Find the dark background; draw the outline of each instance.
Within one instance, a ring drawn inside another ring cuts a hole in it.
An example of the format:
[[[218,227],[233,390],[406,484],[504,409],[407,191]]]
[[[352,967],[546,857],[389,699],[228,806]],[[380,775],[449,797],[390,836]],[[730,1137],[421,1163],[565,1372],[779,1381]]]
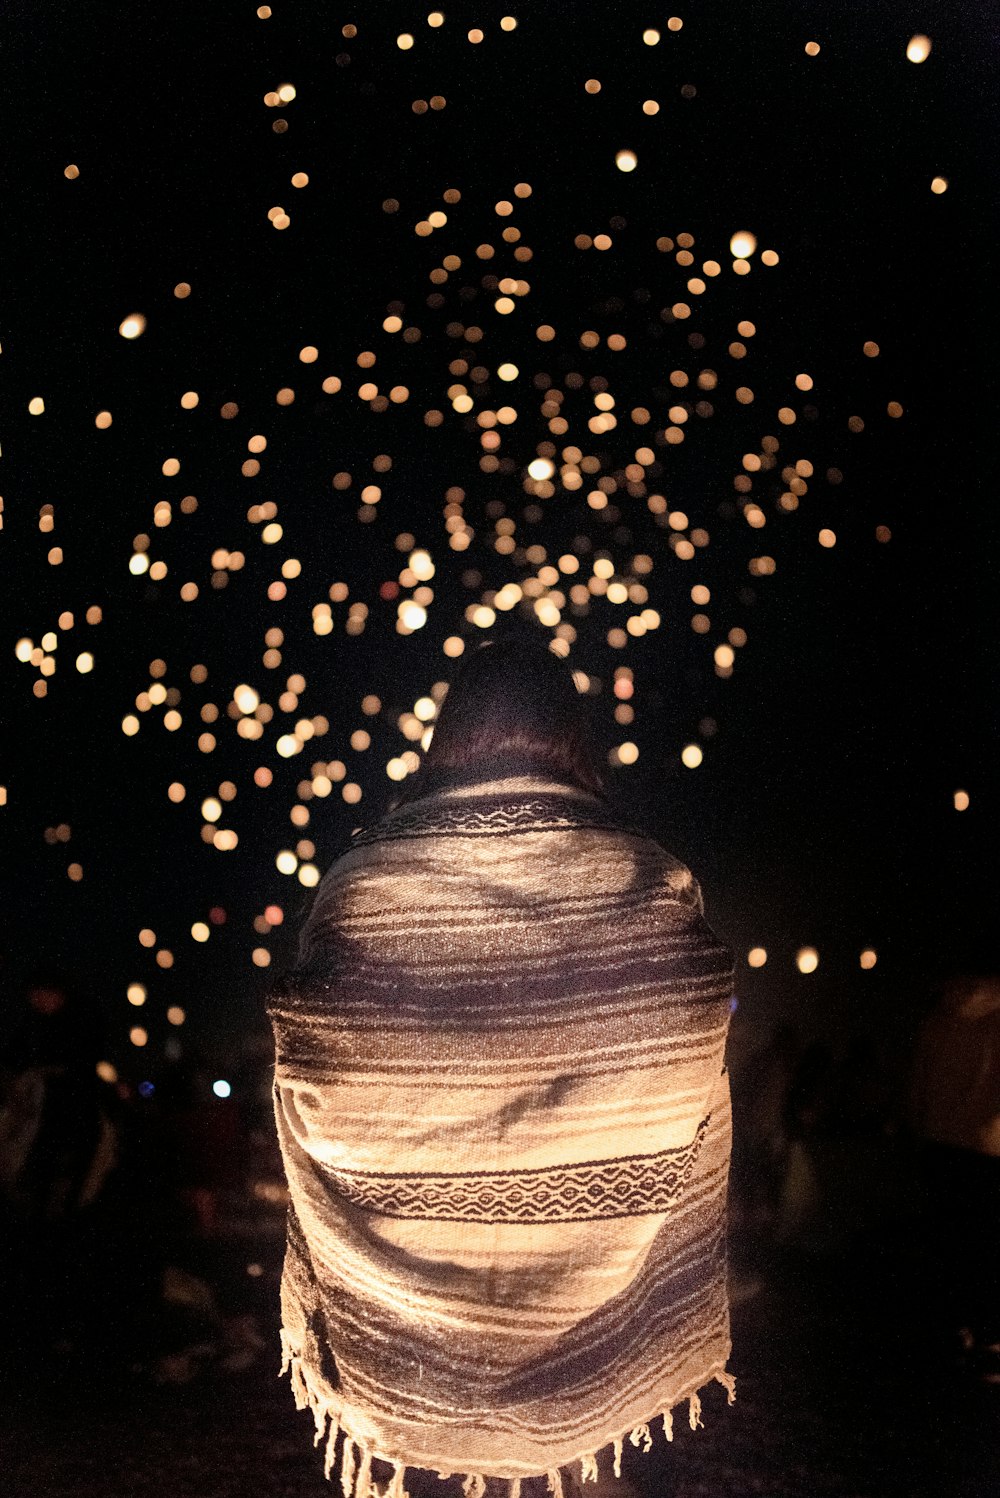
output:
[[[740,959],[735,1037],[750,1045],[774,1019],[793,1015],[807,1032],[876,1031],[894,1047],[908,1038],[938,976],[995,965],[994,730],[995,610],[992,339],[996,33],[987,5],[700,5],[677,34],[642,7],[531,4],[505,34],[502,5],[447,6],[445,26],[430,30],[423,7],[314,5],[275,0],[274,10],[152,2],[138,7],[8,4],[1,57],[9,112],[5,144],[3,658],[4,860],[9,876],[1,971],[9,1004],[38,960],[57,960],[96,996],[107,1017],[107,1050],[126,1078],[157,1077],[167,1036],[225,1054],[246,1030],[261,1028],[265,985],[286,964],[310,892],[275,871],[274,854],[300,837],[287,818],[312,758],[342,757],[365,799],[309,802],[319,869],[388,801],[385,761],[407,746],[395,720],[452,667],[439,648],[447,634],[482,637],[462,614],[485,590],[538,570],[489,544],[497,514],[516,520],[518,546],[606,550],[625,576],[636,551],[655,557],[649,597],[664,625],[616,652],[604,637],[626,614],[596,599],[568,659],[603,682],[592,702],[600,746],[637,742],[638,764],[614,771],[615,794],[699,874],[713,921]],[[567,435],[613,474],[666,423],[671,367],[718,369],[713,418],[693,421],[647,482],[712,534],[693,562],[672,559],[642,497],[618,492],[610,520],[560,491],[526,518],[523,468],[547,435],[531,376],[606,375],[623,419],[608,439],[589,438],[582,418]],[[511,472],[480,473],[477,428],[447,408],[448,365],[465,347],[443,329],[455,317],[487,330],[468,362],[520,364],[518,384],[480,386],[484,406],[512,400],[523,414],[502,434]],[[438,567],[427,627],[404,638],[378,588],[405,564],[401,531],[429,548]],[[277,715],[257,745],[238,740],[224,707],[243,680],[273,702],[293,671],[308,680],[297,711]],[[119,727],[159,656],[182,695],[183,728],[168,734],[154,709],[131,739]],[[754,481],[768,526],[753,532],[734,509],[732,479],[765,432],[780,437],[779,469]],[[310,609],[339,578],[371,609],[364,634],[313,634]],[[31,696],[36,669],[13,658],[17,638],[40,639],[65,608],[75,612],[44,701]],[[220,824],[239,831],[239,849],[220,854],[201,842],[199,803],[226,778],[239,787]],[[358,350],[379,354],[372,378],[409,385],[409,403],[377,414],[356,398]],[[780,466],[804,455],[817,471],[796,514],[777,513]],[[273,752],[278,731],[322,712],[331,730],[289,762]],[[497,317],[482,276],[525,275],[533,289],[512,318]],[[359,493],[376,452],[394,458],[374,523],[358,522]],[[455,483],[476,536],[467,552],[449,552],[441,509]],[[161,585],[128,573],[132,537],[144,531],[171,570]],[[474,258],[507,222],[519,225],[533,261]],[[711,650],[735,624],[749,631],[730,680],[716,679]],[[634,670],[636,722],[613,723],[615,666]],[[463,193],[445,228],[422,240],[412,230],[452,186]],[[751,275],[732,275],[729,236],[745,226],[759,237]],[[243,549],[247,565],[216,592],[209,583],[214,548]],[[262,547],[246,510],[275,501],[284,541]],[[265,589],[287,555],[304,562],[284,604],[268,603]],[[423,336],[410,346],[380,330],[394,298]],[[627,332],[626,353],[578,348],[580,329]],[[712,586],[710,635],[690,631],[694,582]],[[683,282],[711,255],[724,267],[703,298],[686,296]],[[693,233],[696,265],[683,272],[655,238]],[[428,273],[449,252],[463,259],[434,309]],[[214,754],[196,749],[203,701],[221,708]],[[725,353],[741,317],[758,324],[745,361]],[[164,972],[136,939],[145,925],[176,958]],[[286,631],[280,668],[261,666],[265,629]],[[269,438],[256,479],[239,472],[254,432]],[[534,190],[507,220],[491,208],[521,180]],[[262,939],[251,924],[269,903],[284,908],[284,924]],[[215,906],[227,915],[203,947],[187,934]],[[933,54],[918,67],[904,57],[912,32],[931,34]],[[134,309],[149,318],[143,337],[126,343],[116,327]],[[807,942],[820,950],[819,972],[800,976],[793,956]],[[817,416],[779,427],[776,407],[812,403]],[[611,252],[574,249],[575,234],[613,233]],[[774,577],[750,578],[747,559],[765,551],[778,561]],[[706,749],[700,769],[683,770],[678,750],[693,738]],[[298,98],[269,110],[262,95],[290,79]],[[691,319],[665,325],[658,311],[684,298]],[[131,980],[150,988],[141,1014],[124,999]],[[438,93],[447,107],[416,116],[411,101]],[[153,503],[173,500],[173,524],[154,528]],[[151,1032],[141,1056],[126,1039],[137,1019]],[[614,168],[620,146],[640,156],[629,177]],[[645,401],[651,425],[632,428],[623,413]],[[163,1017],[172,1002],[190,1017],[175,1035]],[[47,845],[44,830],[65,821],[71,842]],[[293,222],[276,233],[266,212],[280,203]],[[349,749],[351,731],[373,732],[367,754]],[[743,962],[754,943],[770,954],[759,972]],[[40,534],[37,511],[55,505],[55,531]],[[378,719],[360,714],[365,692],[382,697]],[[84,647],[97,659],[88,677],[71,666]],[[793,389],[799,369],[817,381],[810,397]],[[265,792],[251,778],[260,763],[276,773]],[[175,778],[189,789],[179,808],[165,794]],[[553,344],[532,338],[542,320],[558,328]],[[442,428],[423,426],[428,406],[446,410]],[[879,966],[862,973],[857,955],[870,944]],[[756,390],[750,408],[732,399],[740,382]],[[192,605],[177,596],[188,578],[202,590]],[[345,381],[336,397],[319,389],[331,372]],[[337,470],[355,475],[349,492],[331,488]],[[166,456],[183,460],[177,479],[160,474]],[[269,970],[250,962],[257,945],[273,953]]]
[[[0,1424],[6,1416],[2,1492],[27,1498],[328,1496],[309,1420],[275,1376],[286,1197],[272,1123],[266,987],[288,964],[312,892],[276,871],[276,852],[310,838],[319,872],[390,800],[386,762],[409,746],[397,719],[453,670],[441,642],[483,636],[463,615],[495,588],[538,572],[525,548],[608,558],[627,582],[637,553],[655,560],[645,582],[663,625],[617,651],[606,640],[633,607],[562,611],[578,633],[567,659],[599,687],[588,697],[601,754],[633,740],[638,762],[610,771],[614,800],[692,866],[738,966],[731,1053],[736,1120],[729,1239],[737,1404],[706,1390],[704,1429],[625,1457],[625,1473],[656,1498],[993,1498],[999,1480],[995,1158],[929,1141],[907,1107],[913,1040],[947,979],[992,973],[972,998],[995,998],[996,952],[995,204],[997,19],[987,3],[677,3],[683,30],[646,5],[444,3],[445,25],[429,29],[424,6],[277,1],[264,21],[252,2],[118,5],[9,0],[0,19],[2,174],[0,649],[0,867],[0,1165],[17,1158],[18,1100],[44,1075],[42,1128],[0,1203]],[[567,434],[619,487],[600,513],[579,492],[525,493],[524,470],[548,432],[539,380],[566,392]],[[641,444],[655,449],[643,482],[711,538],[682,562],[624,468]],[[426,627],[401,637],[393,588],[414,543],[437,564]],[[460,377],[483,409],[515,404],[495,473],[481,469],[480,428],[449,408],[448,387]],[[670,407],[701,395],[669,386],[671,369],[718,371],[710,418],[691,414],[681,446],[658,443]],[[154,707],[131,738],[120,728],[159,659],[184,721],[171,733]],[[780,440],[776,469],[752,477],[765,528],[747,526],[733,481],[766,434]],[[225,710],[242,682],[276,708],[259,742],[241,740]],[[240,835],[235,852],[205,845],[199,805],[227,779],[238,788],[219,823]],[[29,1010],[25,985],[42,963],[60,968],[70,999],[54,1018]],[[300,800],[313,763],[336,758],[364,797]],[[815,469],[796,512],[778,511],[782,467],[805,458]],[[59,636],[45,697],[15,645]],[[598,438],[587,431],[595,377],[615,394],[618,428]],[[276,754],[276,736],[319,714],[330,728],[290,760]],[[410,400],[380,413],[355,394],[363,379],[409,386]],[[472,541],[450,550],[443,506],[458,485]],[[712,652],[734,627],[748,632],[729,680],[716,676]],[[495,313],[493,275],[531,283],[510,318]],[[128,571],[135,536],[170,570],[160,584]],[[759,240],[749,276],[733,275],[728,241],[741,228]],[[633,671],[635,722],[615,723],[614,672]],[[284,538],[265,547],[247,510],[273,502]],[[344,581],[331,635],[312,633],[312,608]],[[711,587],[708,634],[691,630],[693,584]],[[243,551],[246,565],[212,587],[215,550]],[[700,298],[684,285],[709,257],[724,267]],[[290,557],[303,564],[281,603],[266,592]],[[384,491],[370,524],[359,515],[361,488],[374,479]],[[690,271],[656,239],[694,235]],[[499,235],[514,223],[534,257],[517,263]],[[727,353],[741,319],[757,325],[742,361]],[[256,478],[240,472],[256,433],[268,438]],[[270,628],[285,631],[279,667],[262,662]],[[514,522],[516,550],[495,552],[496,521]],[[934,41],[925,64],[904,57],[914,32]],[[546,633],[518,608],[495,627]],[[449,223],[422,239],[413,226],[441,207]],[[427,278],[451,253],[463,262],[441,287]],[[297,673],[307,682],[290,712],[277,699]],[[133,343],[117,327],[136,310],[149,324]],[[363,634],[344,630],[352,602],[369,608]],[[395,303],[414,343],[380,326]],[[795,952],[817,947],[819,971],[800,975]],[[606,232],[612,249],[575,249],[574,238]],[[262,99],[288,81],[298,97],[277,109]],[[482,384],[448,371],[460,359],[488,372]],[[275,904],[285,917],[267,936],[253,926]],[[492,371],[512,358],[521,378],[498,385]],[[703,745],[700,768],[681,767],[686,743]],[[619,148],[639,154],[631,176],[615,169]],[[756,555],[774,557],[774,576],[749,574]],[[92,1000],[104,1033],[78,1023]],[[208,943],[189,935],[215,912]],[[101,1166],[96,1199],[79,1188]]]

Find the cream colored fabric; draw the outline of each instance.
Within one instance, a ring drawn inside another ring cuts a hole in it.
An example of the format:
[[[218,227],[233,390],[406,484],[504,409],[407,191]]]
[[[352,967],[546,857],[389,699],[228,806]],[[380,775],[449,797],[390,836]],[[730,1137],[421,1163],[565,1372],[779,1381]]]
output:
[[[624,1438],[646,1445],[658,1416],[670,1436],[674,1406],[686,1400],[692,1426],[700,1422],[699,1389],[716,1378],[732,1393],[725,1251],[725,1212],[731,1124],[724,1056],[732,987],[731,956],[705,923],[699,889],[688,870],[643,832],[618,822],[597,797],[529,775],[451,789],[402,807],[359,836],[323,879],[302,932],[296,968],[276,984],[268,1002],[276,1039],[275,1111],[291,1197],[282,1297],[284,1353],[297,1401],[312,1408],[331,1471],[341,1430],[343,1493],[367,1498],[373,1458],[392,1461],[399,1494],[406,1466],[462,1475],[473,1498],[489,1476],[519,1479],[579,1462],[583,1475],[619,1463]]]

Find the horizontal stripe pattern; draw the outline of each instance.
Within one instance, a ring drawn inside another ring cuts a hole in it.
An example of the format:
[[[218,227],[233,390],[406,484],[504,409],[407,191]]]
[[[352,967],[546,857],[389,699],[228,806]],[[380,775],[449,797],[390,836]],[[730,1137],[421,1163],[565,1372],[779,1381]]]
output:
[[[695,1160],[709,1120],[703,1121],[690,1145],[645,1155],[620,1157],[578,1164],[499,1171],[397,1173],[330,1169],[327,1173],[328,1186],[366,1210],[388,1217],[455,1222],[509,1223],[570,1222],[665,1211],[675,1202]]]
[[[297,1396],[367,1451],[404,1465],[511,1478],[549,1471],[645,1422],[724,1373],[729,1353],[725,1228],[731,1118],[725,1058],[733,959],[704,920],[700,891],[689,871],[642,831],[616,819],[597,798],[531,775],[427,796],[364,830],[322,880],[300,935],[297,964],[272,986],[268,1008],[276,1036],[275,1114],[291,1200],[282,1291],[283,1341]]]

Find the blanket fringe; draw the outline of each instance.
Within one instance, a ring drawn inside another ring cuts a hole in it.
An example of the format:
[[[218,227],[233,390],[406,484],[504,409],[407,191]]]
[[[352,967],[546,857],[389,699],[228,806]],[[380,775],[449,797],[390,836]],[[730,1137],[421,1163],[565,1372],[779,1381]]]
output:
[[[356,1498],[370,1498],[371,1482],[371,1473],[373,1453],[369,1447],[363,1446],[361,1450],[361,1460],[358,1467],[355,1490]]]
[[[372,1463],[376,1457],[393,1465],[393,1474],[383,1491],[385,1498],[408,1498],[404,1478],[409,1464],[397,1458],[383,1456],[350,1435],[330,1401],[313,1386],[305,1362],[294,1347],[290,1336],[281,1328],[282,1361],[279,1376],[288,1374],[296,1409],[311,1409],[316,1429],[314,1444],[318,1445],[325,1434],[324,1477],[329,1480],[335,1466],[338,1437],[343,1436],[340,1478],[341,1498],[372,1498]],[[462,1485],[463,1498],[486,1498],[487,1479],[482,1473],[465,1473]],[[653,1439],[649,1423],[639,1423],[626,1433],[630,1443],[647,1453],[652,1449]],[[580,1461],[580,1482],[599,1481],[598,1452],[588,1452],[574,1459]],[[701,1395],[695,1390],[682,1397],[688,1402],[688,1422],[692,1431],[703,1427]],[[566,1498],[560,1468],[546,1470],[547,1491],[551,1498]],[[708,1377],[724,1386],[730,1406],[735,1402],[736,1377],[724,1370],[716,1370]],[[614,1477],[621,1478],[625,1433],[611,1439]],[[666,1441],[674,1440],[674,1417],[671,1409],[660,1412]],[[507,1498],[521,1498],[523,1478],[509,1477]],[[437,1471],[440,1478],[452,1476],[453,1472]]]
[[[300,1360],[293,1356],[289,1370],[289,1375],[291,1387],[297,1409],[304,1409],[309,1403],[309,1391]]]
[[[581,1469],[581,1483],[591,1480],[595,1482],[599,1481],[599,1473],[596,1453],[591,1453],[580,1457]]]
[[[329,1479],[335,1460],[337,1440],[339,1433],[339,1421],[331,1416],[324,1457],[324,1478]],[[317,1445],[319,1436],[317,1435]]]
[[[315,1428],[314,1446],[318,1446],[326,1430],[327,1420],[331,1421],[333,1441],[340,1423],[327,1409],[319,1395],[311,1389],[302,1359],[293,1351],[286,1333],[282,1330],[282,1361],[278,1377],[288,1373],[295,1406],[299,1411],[309,1407],[313,1415]]]
[[[352,1439],[345,1432],[343,1448],[341,1475],[341,1487],[343,1498],[352,1498],[356,1465],[355,1445]]]

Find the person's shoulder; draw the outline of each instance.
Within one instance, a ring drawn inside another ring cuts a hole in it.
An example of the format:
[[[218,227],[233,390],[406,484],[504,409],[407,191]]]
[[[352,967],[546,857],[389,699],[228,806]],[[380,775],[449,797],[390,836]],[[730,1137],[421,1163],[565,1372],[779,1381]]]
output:
[[[700,883],[691,869],[684,861],[664,847],[657,839],[649,836],[648,841],[652,851],[652,855],[658,866],[660,877],[673,896],[694,906],[701,912],[704,908],[703,898]]]
[[[650,881],[663,887],[674,897],[703,911],[704,907],[700,884],[692,870],[681,858],[668,849],[649,828],[631,819],[619,809],[615,809],[615,826],[618,833],[629,841],[636,853],[641,856],[643,866]]]

